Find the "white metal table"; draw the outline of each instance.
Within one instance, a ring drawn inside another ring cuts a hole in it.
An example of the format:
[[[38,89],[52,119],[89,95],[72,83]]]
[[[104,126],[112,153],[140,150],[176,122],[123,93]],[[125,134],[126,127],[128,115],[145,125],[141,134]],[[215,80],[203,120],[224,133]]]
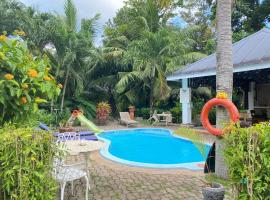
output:
[[[86,171],[89,178],[90,178],[89,167],[89,160],[90,154],[91,152],[99,150],[104,147],[105,144],[103,142],[99,141],[95,141],[83,140],[84,141],[76,140],[70,140],[64,142],[66,146],[68,153],[72,156],[76,155],[83,154],[85,159]]]

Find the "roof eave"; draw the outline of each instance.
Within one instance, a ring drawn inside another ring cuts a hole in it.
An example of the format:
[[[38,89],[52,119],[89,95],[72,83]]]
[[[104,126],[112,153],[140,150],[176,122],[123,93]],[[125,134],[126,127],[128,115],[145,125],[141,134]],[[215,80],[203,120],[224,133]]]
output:
[[[211,70],[203,72],[190,73],[184,74],[175,75],[167,77],[167,81],[178,81],[182,79],[193,78],[205,77],[210,76],[215,76],[216,74],[216,70],[212,69],[214,70]],[[266,62],[257,64],[244,65],[235,67],[234,68],[233,72],[236,73],[242,72],[249,71],[257,70],[270,68],[270,61]]]

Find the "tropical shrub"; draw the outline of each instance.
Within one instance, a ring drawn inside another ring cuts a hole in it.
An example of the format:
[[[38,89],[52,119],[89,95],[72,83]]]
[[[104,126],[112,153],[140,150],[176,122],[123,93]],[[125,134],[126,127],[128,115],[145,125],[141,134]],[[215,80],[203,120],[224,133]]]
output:
[[[237,193],[236,199],[269,199],[270,189],[270,156],[270,123],[261,123],[263,124],[258,124],[249,128],[240,128],[239,125],[232,128],[229,134],[226,134],[225,138],[226,146],[224,154],[225,156],[229,171],[230,178],[232,179],[233,185]]]
[[[57,186],[52,176],[52,164],[53,158],[58,151],[52,135],[51,133],[43,131],[36,131],[30,128],[25,128],[15,129],[12,127],[6,127],[0,131],[0,174],[0,192],[4,197],[1,199],[20,200],[25,199],[55,200]]]
[[[135,114],[137,117],[143,117],[143,119],[149,119],[150,115],[150,109],[148,108],[137,108]]]
[[[38,111],[38,105],[54,98],[60,93],[61,84],[57,84],[54,78],[50,73],[50,66],[47,56],[42,56],[34,57],[29,51],[26,43],[17,39],[10,39],[5,35],[1,35],[0,39],[0,108],[1,112],[0,123],[7,121],[15,121],[21,119],[25,119],[32,113]],[[23,32],[15,32],[23,36]]]
[[[179,104],[175,104],[177,105],[171,109],[170,110],[171,114],[172,112],[173,121],[176,123],[182,123],[182,108],[180,103],[177,103]]]
[[[105,123],[105,121],[106,121],[108,117],[111,112],[111,107],[109,103],[105,102],[101,102],[97,104],[96,112],[98,121],[100,122],[98,123]]]

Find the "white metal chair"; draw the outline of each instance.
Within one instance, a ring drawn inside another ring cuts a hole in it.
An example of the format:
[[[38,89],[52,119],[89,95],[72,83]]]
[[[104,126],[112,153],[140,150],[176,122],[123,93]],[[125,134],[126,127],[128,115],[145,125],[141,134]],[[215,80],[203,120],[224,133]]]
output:
[[[73,188],[74,190],[73,181],[83,178],[85,178],[86,182],[86,191],[85,196],[86,200],[88,200],[88,189],[90,189],[90,186],[88,177],[86,172],[80,169],[79,169],[75,167],[82,164],[80,163],[68,165],[66,165],[60,160],[55,158],[53,168],[54,166],[54,176],[58,183],[59,181],[61,188],[61,200],[64,200],[64,193],[67,182],[71,182],[72,190],[72,195],[73,193]]]
[[[159,118],[157,114],[157,113],[156,109],[153,114],[153,115],[147,120],[151,122],[153,119],[154,121],[152,124],[153,127],[154,125],[159,123],[160,122]]]
[[[58,133],[58,134],[57,138],[58,136],[57,142],[64,142],[68,140],[80,140],[80,134],[76,132],[65,132],[63,133]]]

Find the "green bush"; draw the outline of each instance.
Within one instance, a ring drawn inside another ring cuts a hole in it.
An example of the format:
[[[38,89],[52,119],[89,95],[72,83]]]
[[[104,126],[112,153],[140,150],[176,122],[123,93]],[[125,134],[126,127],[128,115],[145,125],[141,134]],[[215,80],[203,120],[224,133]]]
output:
[[[149,119],[150,115],[150,109],[148,108],[138,108],[137,110],[136,108],[135,115],[137,117],[143,117],[143,119]]]
[[[0,131],[0,174],[0,196],[4,194],[4,199],[17,200],[35,199],[44,200],[51,200],[55,199],[57,186],[52,176],[52,161],[57,151],[55,141],[54,143],[52,134],[48,132],[38,131],[28,128],[15,129],[11,127],[6,127]]]
[[[237,192],[237,199],[253,199],[264,200],[269,199],[270,189],[270,131],[270,123],[261,123],[263,124],[258,124],[249,128],[240,128],[239,125],[233,127],[229,134],[225,136],[226,147],[224,153],[228,167],[230,177]]]
[[[173,118],[173,122],[178,123],[182,123],[182,108],[179,102],[176,106],[171,109],[170,110],[171,114],[172,113]]]

